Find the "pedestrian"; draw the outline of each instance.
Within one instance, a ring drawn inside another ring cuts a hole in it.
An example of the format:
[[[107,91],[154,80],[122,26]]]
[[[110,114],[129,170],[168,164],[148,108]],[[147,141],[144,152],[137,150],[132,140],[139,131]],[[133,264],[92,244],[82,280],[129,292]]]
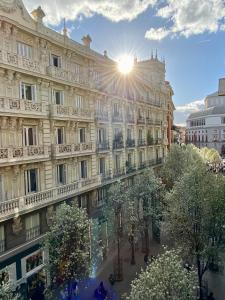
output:
[[[115,282],[115,276],[112,274],[110,274],[108,279],[111,285],[113,286]]]
[[[148,263],[148,258],[149,260],[148,255],[149,254],[145,254],[144,259],[145,264],[147,265]]]
[[[208,295],[207,300],[215,300],[215,299],[212,292],[210,292],[209,297]]]

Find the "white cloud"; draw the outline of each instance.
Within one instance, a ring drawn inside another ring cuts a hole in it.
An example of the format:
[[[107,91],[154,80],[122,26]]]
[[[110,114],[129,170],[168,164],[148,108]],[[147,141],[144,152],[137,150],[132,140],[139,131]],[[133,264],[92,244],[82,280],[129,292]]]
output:
[[[162,39],[169,35],[174,36],[183,36],[188,37],[194,35],[201,34],[205,32],[216,32],[219,30],[225,30],[225,25],[223,25],[225,16],[225,7],[224,0],[166,0],[166,5],[160,8],[157,12],[157,16],[161,17],[170,23],[172,23],[168,29],[167,27],[167,33],[164,37],[162,34]],[[154,30],[165,30],[163,26],[159,28]],[[147,36],[145,37],[151,39],[151,37]],[[154,28],[150,28],[151,31]]]
[[[148,30],[145,34],[145,38],[152,40],[159,40],[163,39],[167,36],[169,35],[170,31],[169,31],[164,28],[160,28],[156,29],[152,28]]]
[[[130,21],[134,19],[152,5],[156,4],[157,0],[63,0],[56,0],[52,1],[48,0],[24,0],[24,3],[30,12],[40,4],[42,8],[46,14],[46,21],[51,24],[55,25],[59,24],[62,19],[65,18],[68,20],[73,20],[79,18],[80,14],[86,17],[90,17],[96,14],[100,14],[109,19],[116,22],[124,20]]]
[[[186,124],[186,121],[189,115],[190,114],[204,109],[204,100],[197,100],[180,106],[176,106],[176,109],[174,113],[174,123],[177,125],[182,125],[182,126]]]

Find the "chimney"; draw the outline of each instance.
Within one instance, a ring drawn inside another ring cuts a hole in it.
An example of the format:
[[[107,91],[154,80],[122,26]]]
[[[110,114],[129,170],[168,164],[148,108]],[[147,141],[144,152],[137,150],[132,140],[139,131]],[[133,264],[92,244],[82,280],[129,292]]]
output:
[[[45,16],[45,14],[40,5],[39,7],[31,12],[32,15],[34,19],[37,23],[43,23],[43,19]]]
[[[90,45],[92,41],[91,37],[89,35],[88,33],[88,35],[83,37],[82,39],[83,43],[84,46],[90,48]]]
[[[106,57],[108,57],[107,50],[104,50],[104,57],[108,58]]]

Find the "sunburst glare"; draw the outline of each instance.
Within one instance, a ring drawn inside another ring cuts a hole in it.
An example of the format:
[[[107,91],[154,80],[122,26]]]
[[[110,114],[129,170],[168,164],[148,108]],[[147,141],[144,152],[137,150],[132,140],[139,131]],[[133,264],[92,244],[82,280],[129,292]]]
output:
[[[127,75],[125,74],[129,74],[132,71],[134,63],[134,59],[131,55],[127,54],[125,54],[121,55],[117,60],[117,63],[118,69],[121,73]]]

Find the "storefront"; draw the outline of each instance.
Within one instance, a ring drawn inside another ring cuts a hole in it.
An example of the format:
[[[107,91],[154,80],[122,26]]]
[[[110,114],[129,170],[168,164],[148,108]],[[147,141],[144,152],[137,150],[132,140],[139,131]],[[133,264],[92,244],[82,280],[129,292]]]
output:
[[[34,300],[39,299],[43,299],[43,293],[45,288],[46,282],[46,275],[44,269],[43,271],[44,263],[45,259],[43,250],[38,250],[25,257],[21,260],[22,274],[23,281],[26,282],[27,292],[28,299]]]

